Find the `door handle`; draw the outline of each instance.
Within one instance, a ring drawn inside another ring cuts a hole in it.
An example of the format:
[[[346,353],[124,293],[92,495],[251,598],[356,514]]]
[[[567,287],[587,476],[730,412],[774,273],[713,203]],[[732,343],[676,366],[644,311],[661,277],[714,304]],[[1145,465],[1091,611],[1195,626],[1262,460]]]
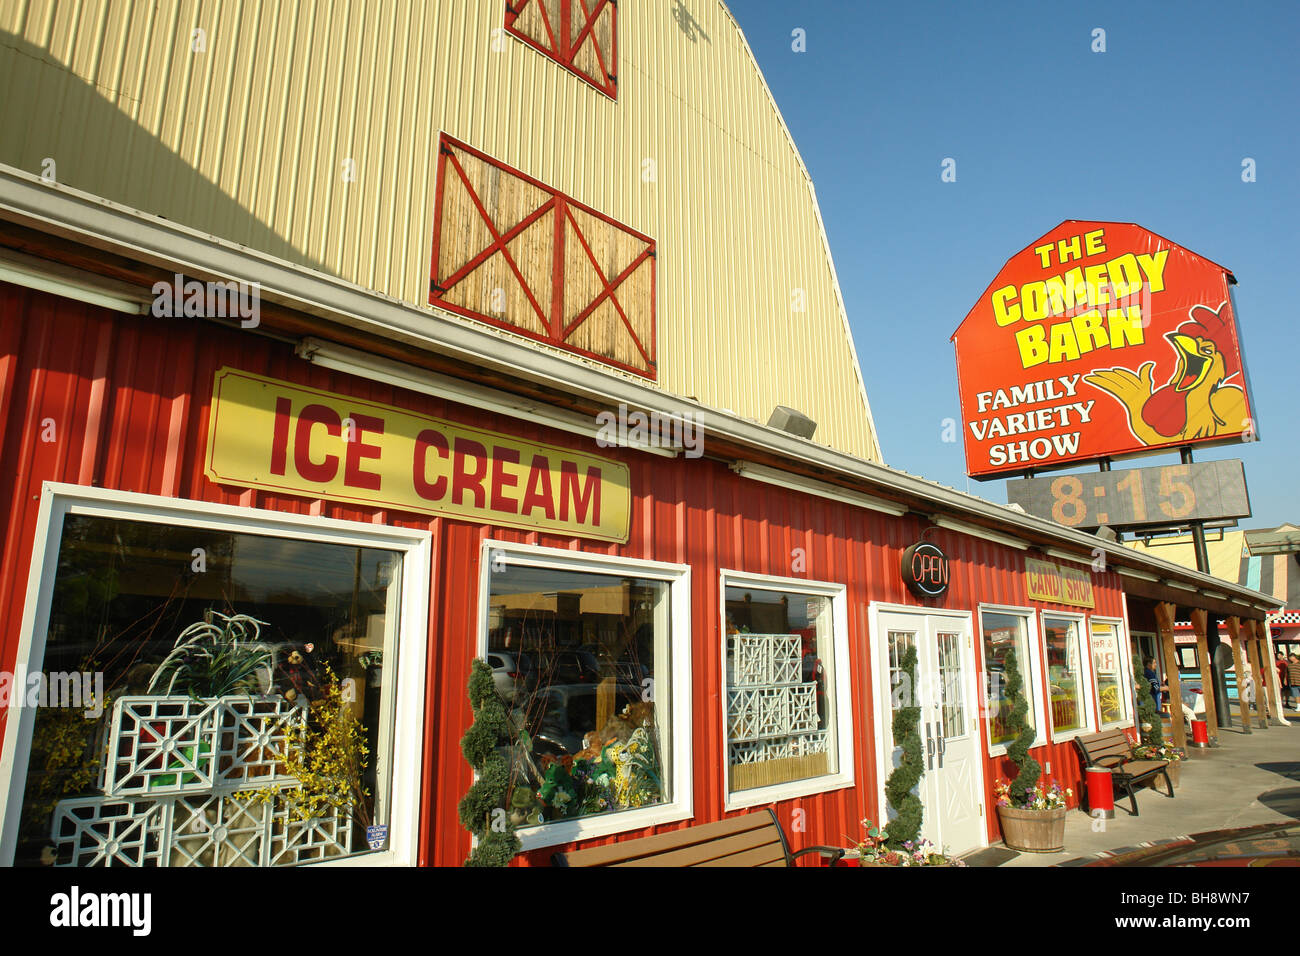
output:
[[[935,742],[931,730],[931,723],[927,721],[926,725],[927,747],[927,769],[934,770]]]
[[[938,738],[938,765],[939,769],[943,769],[943,759],[946,752],[946,739],[940,731]]]

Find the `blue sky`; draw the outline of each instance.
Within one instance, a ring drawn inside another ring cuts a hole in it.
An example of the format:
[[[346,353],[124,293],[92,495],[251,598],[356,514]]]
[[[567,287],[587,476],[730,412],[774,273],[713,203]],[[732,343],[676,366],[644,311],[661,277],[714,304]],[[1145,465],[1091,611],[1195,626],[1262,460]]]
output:
[[[1243,458],[1254,512],[1245,528],[1299,522],[1295,375],[1300,372],[1294,314],[1300,295],[1300,185],[1300,61],[1293,48],[1300,25],[1300,3],[999,3],[731,0],[729,6],[744,30],[816,185],[886,463],[952,486],[968,488],[961,445],[941,441],[942,420],[960,417],[950,335],[1007,258],[1066,218],[1136,222],[1231,269],[1239,281],[1235,294],[1261,442],[1196,452],[1198,460]],[[971,492],[1005,502],[1005,482],[968,482]],[[955,158],[957,182],[941,183],[941,161]],[[807,52],[792,51],[792,30],[806,30]],[[1242,160],[1255,159],[1256,182],[1242,182]],[[1094,28],[1105,29],[1106,52],[1092,52]],[[1129,463],[1134,466],[1178,460],[1165,455]]]

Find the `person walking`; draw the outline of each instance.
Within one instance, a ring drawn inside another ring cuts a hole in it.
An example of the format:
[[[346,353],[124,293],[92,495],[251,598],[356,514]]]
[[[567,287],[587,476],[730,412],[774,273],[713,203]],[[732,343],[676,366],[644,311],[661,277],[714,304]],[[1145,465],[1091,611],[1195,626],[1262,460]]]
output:
[[[1300,703],[1300,656],[1293,652],[1289,655],[1288,668],[1288,673],[1289,695],[1293,702]]]
[[[1161,684],[1160,677],[1156,669],[1156,661],[1154,657],[1147,657],[1144,661],[1144,677],[1150,686],[1150,691],[1155,703],[1158,712],[1162,707]],[[1296,662],[1300,666],[1300,658]]]
[[[1291,697],[1288,666],[1286,655],[1280,649],[1276,654],[1275,666],[1278,674],[1279,685],[1285,698],[1285,706],[1293,706]]]

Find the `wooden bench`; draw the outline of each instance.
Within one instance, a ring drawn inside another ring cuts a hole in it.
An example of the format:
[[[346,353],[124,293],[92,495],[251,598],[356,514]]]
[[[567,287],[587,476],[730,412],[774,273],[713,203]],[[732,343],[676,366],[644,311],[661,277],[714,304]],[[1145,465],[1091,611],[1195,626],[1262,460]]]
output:
[[[1134,786],[1163,775],[1170,799],[1174,797],[1173,787],[1167,772],[1168,760],[1136,760],[1131,757],[1132,743],[1122,729],[1116,729],[1074,738],[1074,742],[1080,752],[1085,770],[1090,766],[1106,768],[1111,771],[1114,793],[1124,792],[1130,800],[1134,817],[1138,814]]]
[[[661,867],[710,866],[725,867],[790,867],[801,855],[819,852],[829,856],[831,866],[843,856],[845,849],[813,846],[792,852],[774,810],[768,808],[709,824],[688,826],[676,831],[565,853],[555,853],[552,858],[553,865],[562,867],[625,866]]]

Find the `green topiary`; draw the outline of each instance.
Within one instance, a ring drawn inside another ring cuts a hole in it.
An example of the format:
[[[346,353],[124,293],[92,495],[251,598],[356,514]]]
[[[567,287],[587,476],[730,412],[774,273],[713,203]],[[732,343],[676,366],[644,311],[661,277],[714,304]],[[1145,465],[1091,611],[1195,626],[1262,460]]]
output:
[[[894,809],[896,817],[888,823],[889,847],[899,850],[906,842],[915,842],[919,836],[923,818],[923,807],[919,796],[913,792],[924,772],[924,761],[920,736],[918,730],[920,711],[915,698],[917,653],[915,647],[909,646],[904,653],[900,665],[903,681],[900,691],[904,694],[903,705],[894,710],[892,722],[893,740],[903,748],[900,763],[888,777],[885,788],[889,804]]]
[[[1137,689],[1138,730],[1143,744],[1155,747],[1161,746],[1164,742],[1163,734],[1162,719],[1154,698],[1150,691],[1150,685],[1145,675],[1142,658],[1138,655],[1134,655],[1134,678]],[[1143,724],[1149,725],[1151,729],[1145,732],[1141,729]]]
[[[1006,697],[1012,701],[1012,707],[1007,720],[1007,729],[1016,736],[1008,745],[1007,754],[1020,771],[1010,785],[1008,796],[1014,806],[1024,806],[1027,801],[1027,796],[1037,785],[1041,775],[1041,767],[1035,759],[1030,756],[1029,751],[1037,733],[1028,721],[1029,704],[1023,692],[1023,680],[1019,670],[1016,654],[1014,648],[1008,650],[1005,658],[1006,678]]]
[[[479,777],[458,805],[459,820],[477,841],[466,862],[466,866],[506,866],[522,848],[511,821],[507,807],[511,768],[497,749],[512,744],[512,735],[504,704],[496,692],[491,670],[481,658],[472,662],[468,693],[475,720],[461,740],[462,752]]]

